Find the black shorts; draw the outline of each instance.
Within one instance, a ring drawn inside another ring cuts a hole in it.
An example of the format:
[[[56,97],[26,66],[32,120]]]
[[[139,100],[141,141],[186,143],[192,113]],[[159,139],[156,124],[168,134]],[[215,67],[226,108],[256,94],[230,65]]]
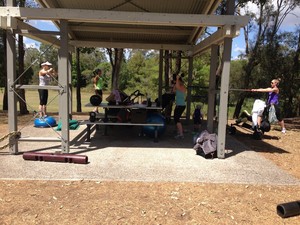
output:
[[[95,90],[95,94],[101,96],[101,99],[103,94],[102,90],[96,89]]]
[[[278,105],[274,105],[275,111],[276,116],[278,121],[282,121],[283,119],[281,115],[280,109]]]
[[[186,107],[187,106],[176,106],[174,112],[174,122],[176,123],[180,122],[180,118],[184,111]]]
[[[202,121],[201,118],[194,118],[193,120],[195,125],[200,125]]]
[[[47,105],[48,97],[48,90],[44,89],[38,89],[40,101],[40,105]]]
[[[279,122],[281,122],[283,119],[281,114],[279,105],[275,105],[274,103],[275,113],[276,117]],[[264,109],[263,116],[266,118],[268,118],[269,114],[268,115],[269,111],[271,105],[269,105]]]

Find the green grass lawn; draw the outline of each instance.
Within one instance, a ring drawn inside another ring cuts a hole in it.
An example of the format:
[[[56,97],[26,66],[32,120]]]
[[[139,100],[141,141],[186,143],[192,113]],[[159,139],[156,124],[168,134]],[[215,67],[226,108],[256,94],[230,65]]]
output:
[[[36,111],[38,111],[39,101],[38,91],[36,90],[26,90],[26,95],[27,109],[28,109],[30,113]],[[59,111],[59,96],[58,92],[53,90],[49,90],[48,104],[47,111],[51,113],[55,113]],[[90,88],[83,88],[81,91],[81,98],[82,112],[90,112],[93,108],[84,106],[89,102],[89,100],[90,96],[94,94],[93,90]],[[254,101],[253,99],[247,99],[244,104],[242,110],[248,110],[251,114],[252,105]],[[73,112],[76,112],[77,105],[76,100],[76,89],[73,89],[72,96],[72,106]],[[2,110],[3,106],[3,102],[4,88],[0,88],[0,110]],[[230,106],[228,109],[228,118],[232,118],[233,113],[235,108],[234,106]],[[207,104],[203,103],[200,103],[202,106],[202,111],[205,117],[206,117],[207,113]],[[198,103],[192,103],[191,106],[191,115],[193,114],[194,108]],[[109,92],[105,93],[104,94],[104,99],[108,96]]]
[[[26,98],[27,108],[28,109],[30,113],[36,111],[38,111],[39,103],[39,98],[38,91],[36,90],[26,90],[26,95],[25,93]],[[55,113],[59,111],[59,94],[58,92],[53,90],[49,90],[49,95],[48,100],[47,111],[51,113]],[[93,108],[84,106],[89,102],[89,100],[90,96],[94,94],[93,91],[86,90],[82,90],[81,93],[81,98],[82,112],[90,112]],[[72,106],[73,112],[76,112],[77,105],[76,104],[76,91],[77,90],[73,89],[72,96]],[[4,89],[0,87],[0,110],[2,110],[3,106],[3,101]],[[104,94],[105,99],[107,95],[108,94]],[[19,107],[18,105],[18,109],[19,111]]]

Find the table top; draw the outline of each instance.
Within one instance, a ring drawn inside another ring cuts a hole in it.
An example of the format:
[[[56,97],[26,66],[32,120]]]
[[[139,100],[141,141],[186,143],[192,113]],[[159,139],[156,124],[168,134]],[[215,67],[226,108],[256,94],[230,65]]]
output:
[[[110,105],[107,103],[102,103],[97,107],[108,108],[114,108],[137,109],[141,109],[158,110],[162,110],[162,107],[160,106],[156,106],[156,103],[152,103],[151,107],[144,104],[137,104],[121,105]],[[85,105],[88,107],[95,107],[97,106],[93,106],[93,105],[89,103]]]

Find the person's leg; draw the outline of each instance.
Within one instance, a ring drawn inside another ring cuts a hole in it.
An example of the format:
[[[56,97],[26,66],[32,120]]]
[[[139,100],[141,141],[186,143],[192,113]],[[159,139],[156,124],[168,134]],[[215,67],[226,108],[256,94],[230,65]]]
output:
[[[43,107],[43,111],[42,109],[43,113],[43,116],[46,117],[47,117],[47,110],[45,109],[47,109],[46,105],[41,106]]]
[[[100,90],[96,89],[95,91],[95,95],[99,95],[101,98],[101,103],[103,98],[103,94],[102,90]],[[94,112],[98,113],[99,111],[98,112],[98,107],[96,107],[93,109],[93,113]]]
[[[264,108],[262,108],[258,110],[257,115],[257,128],[260,129],[261,123],[266,109]]]
[[[285,127],[284,120],[279,121],[277,122],[279,123],[281,127],[282,133],[286,133],[286,128]]]
[[[258,124],[258,113],[257,112],[253,112],[252,115],[252,127],[254,130],[255,126],[256,128]]]
[[[179,110],[178,106],[175,106],[174,113],[173,118],[174,116],[174,121],[176,128],[177,132],[177,136],[179,134],[178,127],[177,129],[177,124],[179,121]]]
[[[276,119],[277,117],[278,122],[281,127],[282,133],[286,133],[286,130],[283,118],[282,118],[279,106],[278,105],[274,105],[275,109]]]
[[[96,107],[93,109],[93,113],[94,112],[98,113],[98,107]]]
[[[175,137],[176,138],[182,138],[183,136],[183,130],[182,125],[180,121],[181,111],[180,106],[176,106],[174,112],[174,121],[176,126],[177,134]]]
[[[174,119],[176,124],[178,135],[177,134],[176,138],[181,138],[185,137],[183,135],[183,127],[181,121],[180,123],[180,118],[185,109],[185,106],[176,106],[174,113]]]
[[[47,115],[47,110],[45,109],[47,109],[48,95],[48,90],[44,90],[44,94],[43,109],[43,116],[46,117]]]
[[[261,124],[262,118],[263,117],[259,115],[257,118],[257,127],[259,128]]]
[[[200,120],[195,119],[194,122],[194,132],[199,132],[200,128]]]
[[[39,113],[38,111],[39,115],[40,119],[43,115],[42,111],[43,107],[42,105],[39,105]]]
[[[44,115],[44,105],[41,105],[41,117],[45,116]]]
[[[43,117],[44,108],[44,104],[45,100],[43,99],[45,99],[44,94],[44,90],[42,89],[40,89],[39,90],[38,89],[40,102],[39,107],[39,116],[40,118]]]
[[[181,136],[183,136],[183,128],[181,122],[177,122],[176,126],[177,126],[178,135]]]

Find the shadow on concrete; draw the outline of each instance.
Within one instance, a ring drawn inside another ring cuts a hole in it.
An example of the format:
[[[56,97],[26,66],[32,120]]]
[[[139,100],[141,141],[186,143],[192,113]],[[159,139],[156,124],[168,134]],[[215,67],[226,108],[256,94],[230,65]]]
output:
[[[71,136],[70,149],[70,153],[80,154],[92,151],[100,151],[108,147],[123,148],[145,148],[156,149],[163,148],[169,151],[173,149],[188,149],[193,150],[195,136],[200,134],[193,132],[193,125],[192,123],[188,125],[183,122],[185,131],[184,135],[184,139],[175,140],[176,130],[174,124],[168,124],[163,135],[160,135],[158,142],[154,142],[154,138],[146,135],[141,135],[141,127],[133,126],[132,127],[126,126],[108,126],[108,135],[104,135],[104,126],[100,127],[98,131],[94,126],[91,131],[91,142],[86,141],[86,125],[81,125],[79,129],[75,131],[70,131]],[[235,135],[226,134],[225,158],[231,157],[245,151],[265,152],[272,153],[289,154],[289,152],[260,140],[253,139],[252,132],[246,132],[246,130],[239,131],[238,129]],[[61,147],[60,143],[29,143],[19,149],[20,154],[27,151],[59,151]],[[276,136],[272,136],[265,132],[264,139],[280,139]],[[41,131],[34,128],[36,130],[29,129],[28,132],[33,135],[36,131],[36,136]],[[204,130],[206,126],[206,121],[204,121],[201,130]]]
[[[268,133],[264,133],[262,140],[255,140],[253,137],[252,133],[247,133],[241,132],[237,130],[236,134],[234,135],[227,135],[231,138],[232,138],[246,146],[246,148],[239,149],[235,149],[235,150],[226,156],[230,157],[228,156],[233,156],[241,152],[242,151],[246,151],[265,152],[269,153],[286,154],[290,154],[289,152],[283,149],[270,144],[264,141],[264,140],[268,139],[269,140],[277,140],[281,139],[277,136],[269,135]]]

